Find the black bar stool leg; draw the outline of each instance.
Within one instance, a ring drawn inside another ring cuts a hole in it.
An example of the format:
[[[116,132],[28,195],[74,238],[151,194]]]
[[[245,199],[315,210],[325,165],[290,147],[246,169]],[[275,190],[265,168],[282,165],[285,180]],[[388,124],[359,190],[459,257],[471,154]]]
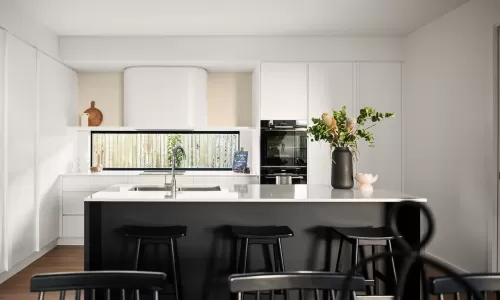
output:
[[[359,246],[359,251],[360,257],[363,261],[367,256],[366,257],[365,247],[367,246]],[[371,279],[369,275],[368,269],[368,265],[364,265],[366,266],[363,266],[363,275],[365,279]],[[372,287],[367,285],[366,288],[366,292],[369,296],[373,295]],[[374,278],[373,279],[374,281]]]
[[[358,261],[359,242],[359,240],[357,239],[355,239],[351,245],[352,249],[351,262],[351,266],[354,267],[357,265]]]
[[[179,253],[177,243],[177,239],[174,239],[174,253],[176,264],[175,266],[177,271],[177,277],[178,287],[179,299],[184,299],[183,296],[183,287],[181,270],[180,265],[179,257]]]
[[[281,238],[278,238],[277,241],[277,245],[279,253],[279,259],[281,272],[283,272],[285,271],[285,267],[283,251],[281,240]]]
[[[373,289],[374,291],[374,295],[377,295],[378,291],[377,284],[377,279],[375,275],[376,273],[376,262],[374,261],[372,261],[372,272],[374,281],[374,285]],[[372,255],[373,257],[376,253],[376,246],[374,245],[372,245]]]
[[[179,294],[180,292],[179,286],[177,269],[178,263],[176,260],[176,254],[175,256],[176,248],[174,245],[175,241],[173,238],[169,238],[170,249],[171,263],[173,282],[173,286],[174,288],[175,298],[176,300],[180,300]]]
[[[133,270],[136,271],[138,270],[139,258],[140,254],[141,242],[141,238],[137,238],[136,246],[135,257]]]
[[[340,241],[338,253],[337,259],[336,263],[335,272],[340,272],[340,263],[342,250],[344,239],[342,238],[341,237]]]
[[[247,238],[243,239],[242,239],[240,247],[240,260],[238,266],[238,273],[246,273],[247,265],[248,251],[249,243],[249,239]]]
[[[396,285],[397,283],[397,276],[396,272],[395,261],[393,256],[391,256],[391,263],[393,271],[394,281]],[[393,253],[392,241],[388,239],[387,244],[389,248],[389,252],[392,253]]]

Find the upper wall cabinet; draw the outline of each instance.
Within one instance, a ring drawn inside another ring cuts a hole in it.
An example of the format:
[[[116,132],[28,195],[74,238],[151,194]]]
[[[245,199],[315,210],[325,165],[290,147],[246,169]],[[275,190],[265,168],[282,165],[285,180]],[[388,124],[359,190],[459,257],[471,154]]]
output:
[[[307,89],[308,81],[308,64],[304,63],[263,63],[261,66],[261,99],[260,120],[306,120],[308,116],[307,112],[308,100]]]
[[[207,73],[204,69],[192,67],[136,67],[127,69],[124,73],[124,126],[144,129],[189,129],[206,126],[207,122]]]

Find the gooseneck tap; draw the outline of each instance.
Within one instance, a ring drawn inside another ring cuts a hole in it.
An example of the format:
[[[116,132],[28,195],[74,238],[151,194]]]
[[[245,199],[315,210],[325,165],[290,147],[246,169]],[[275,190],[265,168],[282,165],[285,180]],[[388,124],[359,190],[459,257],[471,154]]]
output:
[[[172,151],[171,155],[172,159],[171,163],[172,169],[172,178],[171,182],[172,194],[172,198],[176,198],[177,190],[176,184],[175,171],[176,155],[179,150],[182,154],[182,158],[184,159],[186,155],[184,150],[183,147],[179,146],[176,146]]]

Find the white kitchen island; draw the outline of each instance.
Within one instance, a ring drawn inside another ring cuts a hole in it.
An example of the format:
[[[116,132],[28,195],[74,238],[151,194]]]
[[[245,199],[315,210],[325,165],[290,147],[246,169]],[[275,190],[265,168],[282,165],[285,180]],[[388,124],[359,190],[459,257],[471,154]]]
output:
[[[330,270],[338,250],[337,240],[331,233],[330,226],[382,226],[386,224],[387,211],[395,204],[405,200],[425,202],[425,198],[408,195],[392,191],[376,190],[370,195],[365,195],[358,190],[336,190],[326,185],[290,185],[286,186],[245,184],[220,186],[220,191],[201,192],[180,191],[173,200],[169,191],[136,191],[138,184],[117,184],[85,198],[85,270],[127,269],[131,264],[135,240],[127,240],[118,230],[127,225],[156,226],[187,225],[187,235],[178,241],[180,261],[186,299],[226,299],[228,295],[226,286],[220,284],[220,279],[234,272],[234,240],[229,233],[229,225],[263,226],[270,225],[287,225],[294,231],[294,237],[283,239],[286,270]],[[403,235],[411,243],[416,243],[420,236],[420,213],[414,209],[404,208],[397,222]],[[418,270],[411,270],[407,293],[419,297]],[[260,249],[252,249],[250,269],[262,269],[264,262]],[[152,261],[157,265],[163,262]],[[146,260],[152,258],[146,254]]]

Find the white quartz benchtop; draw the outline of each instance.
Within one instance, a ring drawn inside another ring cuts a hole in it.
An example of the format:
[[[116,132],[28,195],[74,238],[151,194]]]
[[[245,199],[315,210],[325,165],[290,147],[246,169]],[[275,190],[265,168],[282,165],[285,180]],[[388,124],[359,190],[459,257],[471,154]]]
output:
[[[366,202],[400,202],[405,200],[409,200],[421,202],[427,202],[425,198],[413,196],[394,191],[382,190],[375,189],[372,194],[364,194],[359,189],[345,190],[337,190],[328,185],[261,185],[257,184],[241,185],[221,186],[221,191],[199,192],[188,192],[182,191],[177,193],[176,199],[169,198],[170,192],[160,191],[130,191],[136,185],[132,184],[118,184],[110,187],[104,190],[93,194],[85,199],[85,201],[106,202]]]
[[[90,173],[92,172],[76,173],[68,173],[61,175],[64,176],[120,176],[170,176],[172,173],[164,172],[150,172],[146,174],[144,172],[146,171],[101,171],[103,172]],[[192,177],[211,177],[215,176],[230,177],[237,177],[258,176],[257,174],[247,173],[241,173],[230,171],[179,171],[181,172],[185,172],[181,175],[175,175],[179,177],[178,178],[183,176]]]

